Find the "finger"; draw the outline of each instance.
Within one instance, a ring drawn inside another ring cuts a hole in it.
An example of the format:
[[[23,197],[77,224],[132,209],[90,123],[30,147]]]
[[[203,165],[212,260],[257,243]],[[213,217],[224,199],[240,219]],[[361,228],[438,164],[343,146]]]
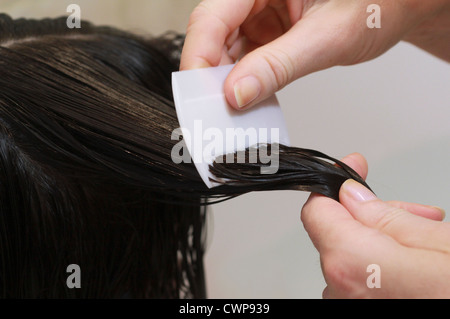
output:
[[[247,44],[246,38],[242,36],[239,36],[239,37],[235,39],[233,43],[229,46],[227,44],[227,50],[226,54],[232,59],[232,63],[242,57],[245,48]]]
[[[241,29],[237,28],[230,34],[229,34],[227,38],[225,43],[228,49],[229,49],[233,46],[240,36],[240,30]]]
[[[180,70],[185,70],[219,65],[222,55],[222,51],[227,39],[245,20],[251,11],[256,0],[229,0],[225,1],[219,0],[207,0],[200,3],[194,10],[191,15],[187,30],[180,63]]]
[[[396,201],[386,201],[389,205],[406,210],[411,213],[420,216],[430,219],[438,221],[442,221],[445,217],[445,211],[441,208],[434,206],[418,204],[419,203],[411,203],[400,201]],[[357,153],[353,153],[343,158],[342,161],[348,165],[353,169],[365,180],[367,176],[368,168],[367,161],[361,154]]]
[[[349,166],[356,172],[365,180],[367,178],[368,170],[368,164],[364,156],[358,153],[353,153],[344,157],[341,161],[348,165]]]
[[[225,93],[227,100],[231,106],[237,109],[245,109],[265,99],[294,80],[307,74],[339,64],[340,58],[339,50],[329,50],[329,41],[335,41],[334,35],[330,35],[330,31],[325,30],[319,19],[299,20],[289,31],[269,43],[258,48],[244,56],[236,65],[230,73],[225,82]]]
[[[302,208],[301,216],[302,222],[312,241],[316,248],[320,251],[319,247],[325,246],[322,242],[327,240],[326,235],[328,232],[335,228],[339,228],[340,223],[350,225],[341,227],[353,227],[354,222],[353,217],[336,201],[317,194],[311,194],[309,198]],[[364,180],[367,177],[368,167],[366,159],[360,153],[353,153],[344,157],[341,161],[353,168]],[[324,232],[323,231],[326,227],[328,230]]]
[[[445,212],[442,208],[434,206],[424,205],[415,203],[411,203],[399,201],[385,201],[390,205],[399,208],[403,209],[415,215],[438,221],[442,221],[445,217]]]
[[[323,253],[333,247],[345,237],[352,237],[353,240],[358,240],[358,238],[365,227],[355,220],[339,202],[324,196],[316,194],[312,194],[303,206],[301,212],[301,221],[311,240],[319,253]]]
[[[269,4],[264,9],[250,17],[242,24],[241,29],[249,41],[258,45],[259,46],[264,45],[283,35],[291,26],[286,5],[280,6],[275,8],[274,6]]]
[[[219,62],[219,65],[225,65],[233,63],[232,59],[229,54],[229,51],[226,46],[224,46],[222,52],[221,58]]]
[[[424,218],[413,214],[402,208],[390,205],[378,199],[375,195],[362,185],[353,180],[347,180],[342,186],[340,192],[340,201],[345,208],[350,212],[353,217],[364,225],[375,229],[390,236],[397,241],[405,246],[418,248],[429,249],[448,253],[450,250],[450,224]]]
[[[421,216],[426,218],[438,221],[442,221],[445,217],[445,211],[441,208],[434,206],[418,204],[419,203],[411,203],[400,201],[386,201],[389,205],[406,210],[411,213],[415,215]],[[342,161],[348,165],[353,169],[365,180],[367,176],[368,171],[368,167],[366,159],[362,155],[358,153],[353,153],[343,158]]]
[[[290,21],[292,25],[300,19],[303,11],[303,5],[302,1],[294,0],[287,0],[286,3],[288,9]]]

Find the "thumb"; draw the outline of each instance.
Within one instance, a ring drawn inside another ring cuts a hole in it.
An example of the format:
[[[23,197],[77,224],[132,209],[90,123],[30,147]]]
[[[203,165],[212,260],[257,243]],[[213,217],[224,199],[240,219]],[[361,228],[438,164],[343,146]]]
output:
[[[298,21],[290,30],[280,37],[269,43],[254,50],[243,57],[235,66],[228,76],[224,87],[227,100],[231,106],[237,109],[247,108],[267,98],[291,82],[310,73],[333,66],[339,63],[340,55],[336,50],[330,50],[327,37],[323,32],[317,32],[322,27],[314,26],[310,21]]]
[[[402,208],[394,206],[380,200],[368,189],[359,183],[353,180],[348,180],[341,186],[340,193],[340,202],[351,214],[356,220],[369,227],[374,228],[388,235],[404,246],[447,252],[446,253],[450,252],[450,231],[449,224],[415,215]]]

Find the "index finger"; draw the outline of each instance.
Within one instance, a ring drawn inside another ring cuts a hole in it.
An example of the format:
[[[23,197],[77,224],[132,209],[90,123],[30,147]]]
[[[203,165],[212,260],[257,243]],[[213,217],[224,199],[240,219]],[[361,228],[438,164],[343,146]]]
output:
[[[181,57],[180,70],[186,70],[204,67],[217,66],[221,60],[222,50],[228,36],[243,23],[250,13],[254,5],[256,0],[205,0],[198,5],[191,14],[188,26],[184,45]]]

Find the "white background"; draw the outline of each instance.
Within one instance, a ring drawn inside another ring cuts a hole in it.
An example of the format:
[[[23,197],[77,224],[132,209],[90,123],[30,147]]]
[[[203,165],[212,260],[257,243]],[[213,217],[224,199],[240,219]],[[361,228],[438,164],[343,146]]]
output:
[[[337,67],[302,78],[279,92],[278,97],[284,111],[290,133],[292,145],[318,150],[338,158],[353,152],[360,152],[367,158],[369,165],[368,183],[382,200],[394,199],[435,205],[450,210],[450,65],[408,44],[401,43],[378,59],[352,67]],[[320,298],[325,284],[321,273],[319,257],[300,221],[300,210],[308,195],[301,192],[277,191],[245,195],[212,207],[209,222],[206,262],[209,297],[216,298]],[[184,32],[191,11],[198,1],[186,0],[80,0],[76,1],[34,0],[1,0],[0,10],[16,17],[52,17],[64,15],[67,4],[76,3],[81,6],[83,19],[88,19],[97,24],[109,24],[142,34],[159,34],[169,29]]]

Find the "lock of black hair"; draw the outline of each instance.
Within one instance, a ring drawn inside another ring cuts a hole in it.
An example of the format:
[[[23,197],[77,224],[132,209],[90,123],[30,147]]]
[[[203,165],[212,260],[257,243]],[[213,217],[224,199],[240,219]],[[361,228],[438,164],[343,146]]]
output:
[[[66,18],[36,20],[32,19],[14,19],[0,13],[0,298],[205,298],[206,290],[203,263],[206,209],[198,189],[205,188],[192,165],[174,165],[170,157],[172,130],[178,126],[172,100],[170,73],[178,69],[177,60],[183,37],[172,33],[158,37],[142,38],[110,27],[96,27],[83,20],[81,29],[67,29]],[[81,288],[69,288],[67,267],[72,264],[79,265],[81,272]],[[188,204],[180,203],[176,188],[182,184],[189,194]]]
[[[270,145],[260,145],[248,148],[244,152],[244,161],[238,162],[238,153],[232,154],[231,161],[228,153],[215,160],[209,168],[211,172],[216,178],[210,178],[213,182],[224,185],[233,186],[242,192],[245,188],[253,191],[289,189],[318,193],[339,201],[339,190],[342,184],[348,179],[353,179],[371,189],[366,183],[351,167],[340,161],[318,151],[282,145],[268,144]],[[265,154],[270,154],[276,163],[262,164],[259,160],[261,152]],[[278,169],[272,174],[261,174],[261,167],[277,164]],[[250,157],[259,159],[254,163],[249,162]]]

